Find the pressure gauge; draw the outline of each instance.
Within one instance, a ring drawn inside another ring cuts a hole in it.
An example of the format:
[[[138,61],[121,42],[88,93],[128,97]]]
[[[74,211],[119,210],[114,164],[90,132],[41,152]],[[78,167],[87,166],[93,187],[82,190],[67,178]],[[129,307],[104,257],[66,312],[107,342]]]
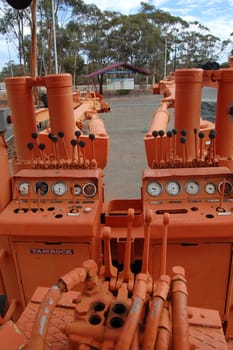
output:
[[[96,194],[97,190],[96,185],[93,183],[87,183],[83,186],[82,191],[83,195],[86,197],[92,197]]]
[[[72,185],[71,189],[71,193],[75,195],[76,196],[80,195],[82,192],[82,188],[79,184],[76,184]]]
[[[200,186],[198,182],[194,181],[187,181],[185,184],[185,190],[187,194],[192,195],[196,195],[200,190]]]
[[[158,196],[160,195],[162,191],[162,187],[160,183],[158,182],[150,182],[149,184],[148,182],[147,189],[147,193],[152,196]]]
[[[174,181],[170,181],[166,184],[165,188],[168,194],[171,195],[175,195],[179,194],[179,193],[181,189],[180,184],[178,182]]]
[[[223,192],[225,196],[226,194],[226,196],[231,194],[233,189],[233,186],[231,182],[230,181],[226,181],[225,180],[221,181],[218,185],[218,190],[220,193],[221,195]]]
[[[205,186],[205,192],[209,194],[214,194],[216,191],[216,187],[214,183],[207,183]]]
[[[54,194],[60,196],[64,195],[66,193],[67,189],[67,187],[65,183],[63,182],[57,182],[53,185],[52,189]]]
[[[40,195],[46,195],[49,189],[49,187],[47,183],[43,181],[40,181],[35,184],[35,189],[34,189],[36,193],[40,192]]]
[[[26,182],[22,182],[24,183],[20,183],[18,186],[18,190],[20,195],[25,196],[23,195],[28,195],[28,194],[30,190],[30,184]]]

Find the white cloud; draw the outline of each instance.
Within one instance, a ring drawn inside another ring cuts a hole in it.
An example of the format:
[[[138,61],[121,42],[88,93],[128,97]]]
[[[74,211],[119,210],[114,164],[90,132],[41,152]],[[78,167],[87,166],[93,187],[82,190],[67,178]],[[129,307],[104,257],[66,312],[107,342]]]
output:
[[[104,1],[98,0],[86,0],[85,3],[90,4],[94,4],[103,11],[104,10],[116,11],[120,12],[124,14],[128,14],[133,10],[139,7],[140,7],[140,2],[142,1],[136,1],[128,0],[130,1],[120,0],[116,1],[118,2],[113,2],[109,0],[102,0]]]

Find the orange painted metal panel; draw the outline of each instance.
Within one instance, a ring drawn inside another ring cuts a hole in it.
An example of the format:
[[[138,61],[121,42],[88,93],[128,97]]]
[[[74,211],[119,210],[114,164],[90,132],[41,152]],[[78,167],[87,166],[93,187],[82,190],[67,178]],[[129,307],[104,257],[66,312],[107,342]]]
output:
[[[23,241],[19,242],[14,242],[13,247],[18,264],[19,272],[26,303],[28,303],[33,293],[38,285],[45,286],[49,286],[56,282],[60,276],[71,270],[77,266],[81,266],[83,261],[90,258],[90,245],[87,243],[69,242],[38,242],[32,241],[30,242]],[[32,270],[34,272],[32,277]],[[30,265],[30,271],[28,268]]]

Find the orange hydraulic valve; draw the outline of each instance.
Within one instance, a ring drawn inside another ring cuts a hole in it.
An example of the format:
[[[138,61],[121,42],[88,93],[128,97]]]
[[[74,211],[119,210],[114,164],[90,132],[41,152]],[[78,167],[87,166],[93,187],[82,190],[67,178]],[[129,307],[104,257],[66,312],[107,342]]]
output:
[[[134,336],[136,336],[137,328],[139,324],[142,314],[143,308],[145,301],[147,293],[147,289],[148,275],[140,273],[137,277],[133,294],[132,305],[130,309],[122,331],[119,339],[115,347],[115,350],[129,350],[131,345],[133,341]]]
[[[188,324],[187,301],[187,288],[184,269],[178,266],[174,266],[172,270],[173,275],[172,280],[172,322],[173,344],[173,350],[190,350],[190,345],[188,337]]]

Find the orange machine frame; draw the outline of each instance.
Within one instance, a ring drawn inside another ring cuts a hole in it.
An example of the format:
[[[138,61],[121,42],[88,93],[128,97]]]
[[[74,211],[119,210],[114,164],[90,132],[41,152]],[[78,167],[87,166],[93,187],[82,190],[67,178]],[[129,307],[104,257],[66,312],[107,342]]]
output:
[[[141,198],[116,200],[105,204],[102,168],[99,164],[106,164],[108,134],[101,135],[98,149],[97,137],[92,128],[90,136],[82,136],[88,140],[90,152],[86,153],[85,145],[81,142],[73,114],[70,77],[66,75],[50,76],[35,81],[30,78],[8,78],[7,83],[9,98],[15,121],[15,137],[17,152],[13,176],[7,171],[2,186],[0,222],[0,233],[2,290],[14,304],[14,320],[20,319],[18,325],[23,328],[23,321],[27,314],[27,302],[31,308],[34,299],[42,301],[40,297],[32,295],[36,286],[42,284],[47,287],[63,275],[56,290],[49,291],[58,303],[62,293],[83,282],[87,283],[82,296],[84,303],[76,307],[76,324],[64,328],[72,346],[83,343],[83,335],[79,335],[80,319],[93,320],[100,332],[89,333],[91,328],[81,328],[89,344],[101,348],[106,341],[102,320],[102,316],[107,314],[105,308],[95,311],[103,314],[91,318],[92,304],[102,298],[110,307],[112,299],[123,300],[127,310],[138,300],[139,308],[134,321],[125,315],[124,328],[117,325],[107,339],[115,349],[128,349],[132,341],[137,341],[134,335],[138,332],[138,345],[142,336],[137,328],[144,306],[155,287],[160,276],[175,275],[182,285],[174,288],[181,293],[175,297],[174,311],[179,304],[186,309],[187,297],[186,284],[183,271],[172,266],[183,265],[189,285],[189,302],[195,307],[218,309],[228,338],[233,336],[232,228],[233,202],[232,152],[233,144],[233,126],[230,116],[233,92],[233,68],[205,73],[202,69],[178,70],[175,74],[175,81],[163,82],[166,92],[158,112],[154,114],[150,129],[144,139],[149,169],[143,170]],[[52,140],[49,136],[50,130],[38,135],[34,118],[32,87],[39,84],[47,86]],[[218,80],[218,89],[216,125],[200,121],[200,109],[201,89],[206,81]],[[174,349],[188,349],[186,318]],[[96,265],[87,261],[83,270],[78,270],[77,281],[65,273],[88,259],[95,259]],[[174,130],[168,133],[167,127],[169,116],[168,108],[175,105]],[[37,341],[44,343],[38,336],[38,325],[36,320],[35,335],[31,349],[37,349]],[[5,145],[1,141],[1,154],[5,153]],[[0,163],[7,166],[7,160],[5,155]],[[167,292],[162,292],[162,299],[166,300]],[[161,284],[168,283],[167,277],[163,278]],[[214,315],[214,323],[219,324]],[[24,308],[23,316],[18,318]],[[183,321],[178,319],[176,325]]]

